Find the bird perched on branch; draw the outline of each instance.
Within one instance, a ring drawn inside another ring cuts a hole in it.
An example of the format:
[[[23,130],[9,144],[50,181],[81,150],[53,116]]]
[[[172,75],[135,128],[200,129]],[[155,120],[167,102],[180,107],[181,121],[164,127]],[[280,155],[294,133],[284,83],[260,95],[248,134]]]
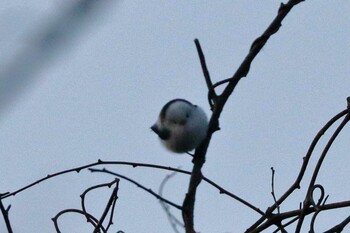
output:
[[[157,121],[151,128],[159,137],[163,145],[169,150],[176,153],[183,153],[188,152],[198,147],[201,142],[203,141],[207,134],[208,126],[208,120],[206,114],[199,106],[195,105],[184,99],[174,99],[165,104],[161,110]]]

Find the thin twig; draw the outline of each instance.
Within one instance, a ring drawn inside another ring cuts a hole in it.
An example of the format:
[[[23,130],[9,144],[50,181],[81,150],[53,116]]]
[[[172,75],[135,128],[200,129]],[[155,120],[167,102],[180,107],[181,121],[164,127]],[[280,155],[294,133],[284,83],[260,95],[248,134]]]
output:
[[[282,226],[285,230],[285,226],[286,227],[299,219],[298,215],[297,217],[296,217],[292,219],[286,223],[280,226]],[[280,231],[280,228],[278,228],[274,231],[272,232],[274,233],[278,233],[276,232]]]
[[[324,232],[325,233],[339,233],[343,231],[343,230],[346,226],[347,225],[350,223],[350,216],[348,217],[343,221],[330,229]]]
[[[259,219],[250,227],[248,228],[246,232],[254,232],[254,229],[258,229],[257,227],[265,221],[273,212],[289,195],[295,191],[295,190],[300,188],[300,183],[305,173],[310,160],[312,154],[316,146],[320,139],[325,133],[335,122],[348,113],[348,110],[346,109],[336,115],[327,122],[317,134],[313,140],[307,152],[307,153],[303,159],[303,164],[302,162],[301,168],[297,177],[295,181],[291,186],[277,201],[274,205],[270,206],[264,215]],[[266,225],[270,225],[272,224],[268,224]]]
[[[149,193],[154,196],[158,199],[180,210],[181,210],[181,206],[178,205],[162,197],[150,189],[149,189],[137,182],[127,177],[122,175],[108,170],[104,168],[102,169],[96,169],[90,168],[89,170],[92,172],[99,172],[113,175],[128,181],[134,184],[138,187]]]
[[[74,168],[69,169],[47,175],[47,176],[25,186],[15,191],[11,192],[7,192],[1,196],[0,195],[0,199],[4,199],[17,194],[42,182],[52,178],[58,176],[69,173],[77,172],[78,173],[82,170],[100,165],[122,165],[136,167],[143,167],[159,169],[163,170],[176,171],[179,173],[181,173],[189,175],[192,173],[191,172],[175,168],[160,165],[141,163],[132,162],[116,161],[105,161],[99,160],[96,162],[92,163]]]
[[[218,185],[209,179],[203,176],[203,178],[202,179],[209,184],[218,189],[220,194],[224,194],[231,197],[236,200],[240,202],[246,206],[253,210],[261,215],[265,215],[263,214],[265,213],[258,208],[252,204],[239,197],[223,188]]]
[[[104,220],[108,213],[111,208],[113,212],[116,201],[118,197],[117,196],[118,191],[119,187],[119,179],[117,183],[116,181],[116,187],[114,188],[109,200],[103,213],[97,224],[93,233],[98,233],[102,225]],[[112,224],[111,219],[110,220],[108,224],[108,227],[105,229],[108,229],[111,224]]]
[[[180,233],[177,228],[177,226],[182,226],[180,227],[184,228],[184,224],[178,219],[170,212],[170,205],[160,200],[160,204],[162,207],[167,216],[169,222],[171,226],[175,233]],[[158,195],[162,196],[163,198],[163,191],[166,183],[173,177],[177,174],[176,172],[172,172],[172,173],[165,176],[160,185],[158,191]]]
[[[295,209],[297,210],[288,211],[283,213],[272,215],[269,219],[269,221],[267,221],[253,229],[249,231],[248,230],[245,232],[254,233],[258,233],[263,231],[271,226],[281,222],[287,219],[292,218],[293,222],[300,218],[299,217],[299,216],[303,210],[304,209]],[[314,207],[310,207],[306,212],[306,214],[310,214],[315,212],[319,210],[322,211],[341,208],[350,207],[350,201],[341,201],[343,202],[338,202],[334,203],[326,204],[319,207],[318,210]]]
[[[107,183],[97,185],[90,187],[87,189],[80,195],[81,199],[81,204],[82,210],[84,213],[88,213],[88,210],[87,212],[85,203],[86,195],[91,191],[98,188],[107,187],[105,186],[110,187],[114,184],[118,183],[119,181],[119,179],[115,179],[114,181]],[[87,219],[87,221],[91,221],[91,218],[90,220],[89,215],[86,215]],[[112,216],[111,217],[112,219]],[[111,219],[110,220],[111,222]],[[107,231],[107,228],[106,229]]]
[[[106,233],[108,229],[112,223],[113,213],[115,205],[116,199],[116,193],[118,189],[119,179],[115,179],[114,181],[107,183],[97,185],[87,188],[80,196],[82,200],[81,199],[82,210],[76,209],[66,209],[59,212],[56,216],[52,218],[57,233],[61,232],[60,231],[58,224],[58,218],[62,215],[68,213],[77,213],[85,216],[86,220],[93,225],[95,230],[101,230]],[[113,192],[112,195],[114,198],[111,204],[109,201],[102,216],[99,221],[97,218],[96,218],[91,214],[87,212],[85,204],[85,198],[86,196],[89,192],[98,188],[105,187],[110,187],[114,184],[116,184],[116,187]],[[109,209],[111,209],[111,213],[109,222],[107,228],[104,228],[102,225],[104,219]]]
[[[56,216],[52,218],[52,220],[54,223],[55,229],[57,233],[61,233],[60,228],[59,230],[58,219],[61,215],[68,213],[77,213],[82,215],[86,217],[87,214],[89,218],[93,220],[91,221],[87,221],[90,222],[95,228],[98,222],[98,219],[97,219],[93,216],[90,214],[78,209],[65,209],[56,214]],[[102,228],[104,227],[102,225],[100,228],[103,232],[107,233],[106,229]]]
[[[6,226],[8,233],[13,233],[11,225],[8,214],[9,213],[9,209],[10,207],[6,209],[5,208],[3,205],[1,198],[0,200],[0,206],[1,212],[3,216]]]
[[[181,174],[191,175],[191,172],[184,170],[176,168],[165,166],[153,164],[139,163],[134,162],[114,161],[105,161],[99,160],[96,162],[85,165],[78,167],[65,170],[47,175],[47,176],[16,190],[12,192],[7,192],[0,196],[0,199],[4,199],[9,197],[14,196],[26,190],[27,189],[39,184],[54,177],[69,173],[77,172],[78,174],[82,170],[97,166],[104,165],[113,165],[130,166],[135,168],[140,167],[150,168],[163,170],[174,171]],[[203,180],[210,185],[219,190],[220,194],[224,194],[227,195],[262,215],[265,214],[261,210],[243,199],[239,197],[228,191],[208,178],[204,177],[203,176]]]
[[[213,86],[208,69],[206,64],[205,57],[202,50],[201,46],[198,39],[195,39],[194,41],[196,46],[200,61],[204,77],[207,85],[208,91],[208,101],[211,109],[213,109],[213,107],[216,101],[217,97],[217,95]]]
[[[271,194],[275,203],[277,203],[277,200],[275,195],[274,186],[274,179],[275,171],[273,167],[271,167],[272,174],[271,187]],[[280,212],[280,207],[281,206],[277,205],[277,211],[279,215]]]
[[[350,118],[350,114],[347,114],[343,121],[341,123],[333,134],[331,138],[329,140],[321,155],[315,168],[309,186],[304,203],[303,210],[305,211],[302,211],[296,228],[296,233],[299,233],[301,229],[305,215],[306,210],[308,209],[311,203],[310,198],[312,194],[313,188],[315,185],[316,179],[317,177],[323,162],[331,146],[341,131],[348,122],[349,122]]]

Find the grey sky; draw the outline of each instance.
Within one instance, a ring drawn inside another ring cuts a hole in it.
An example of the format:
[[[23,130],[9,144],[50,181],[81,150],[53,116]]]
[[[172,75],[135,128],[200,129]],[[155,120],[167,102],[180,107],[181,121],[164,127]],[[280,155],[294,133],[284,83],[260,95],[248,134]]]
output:
[[[149,128],[154,123],[163,104],[174,98],[184,98],[203,107],[209,116],[206,87],[193,40],[197,37],[201,43],[213,82],[231,77],[248,51],[252,41],[262,33],[276,15],[280,2],[271,0],[259,1],[241,1],[111,1],[107,7],[95,14],[64,44],[32,75],[29,87],[15,93],[16,97],[9,106],[2,106],[0,120],[1,192],[13,191],[50,173],[94,162],[98,159],[152,163],[191,170],[191,158],[187,155],[172,154],[164,149]],[[279,32],[271,38],[256,58],[247,77],[242,80],[229,100],[220,120],[221,131],[215,133],[210,145],[204,170],[205,175],[232,192],[264,210],[273,202],[271,192],[271,165],[276,169],[276,196],[280,195],[294,182],[307,149],[319,129],[333,116],[346,107],[346,97],[350,96],[350,40],[349,1],[306,1],[295,7],[285,20]],[[53,232],[52,217],[64,208],[79,208],[81,194],[88,186],[113,181],[113,176],[83,172],[52,179],[4,201],[5,205],[11,204],[10,219],[15,232]],[[22,51],[31,46],[38,32],[69,5],[71,1],[8,0],[0,2],[0,54],[2,71]],[[195,211],[195,227],[201,232],[242,232],[258,218],[257,214],[226,196],[221,195],[213,188],[203,182],[199,188]],[[121,181],[113,229],[127,232],[173,232],[166,217],[156,199],[126,181]],[[331,150],[321,171],[319,182],[324,185],[330,202],[350,199],[348,191],[349,158],[349,127],[346,128]],[[109,166],[111,170],[124,174],[150,188],[157,190],[161,181],[169,172],[140,168]],[[169,199],[181,205],[187,189],[188,177],[179,174],[169,182],[164,194]],[[60,220],[63,232],[91,232],[82,216],[67,215]],[[99,216],[107,201],[111,190],[90,196],[90,207]],[[308,175],[300,190],[282,207],[283,211],[297,209],[309,182]],[[320,228],[341,222],[349,214],[332,212],[332,216],[325,214],[319,216]],[[0,231],[6,231],[1,218]],[[315,156],[323,150],[322,146],[317,149]]]

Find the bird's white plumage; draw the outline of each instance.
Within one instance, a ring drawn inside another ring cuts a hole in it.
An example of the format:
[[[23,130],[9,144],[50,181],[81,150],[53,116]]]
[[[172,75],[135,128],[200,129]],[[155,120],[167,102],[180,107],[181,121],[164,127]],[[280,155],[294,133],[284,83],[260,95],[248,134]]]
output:
[[[206,137],[208,128],[208,121],[205,112],[198,106],[194,105],[187,101],[182,99],[177,99],[169,101],[162,109],[157,121],[151,128],[159,137],[163,145],[172,152],[178,153],[182,153],[190,151],[196,148],[203,140]]]

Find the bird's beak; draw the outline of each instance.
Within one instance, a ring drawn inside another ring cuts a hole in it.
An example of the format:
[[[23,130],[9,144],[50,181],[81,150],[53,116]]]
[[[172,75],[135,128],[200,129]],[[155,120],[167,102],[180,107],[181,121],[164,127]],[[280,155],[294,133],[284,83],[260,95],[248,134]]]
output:
[[[153,125],[149,128],[155,133],[158,135],[159,135],[159,130],[156,124]]]
[[[152,131],[158,135],[160,139],[165,140],[169,139],[170,135],[170,131],[164,128],[160,129],[158,127],[155,123],[154,125],[153,125],[150,127]]]

